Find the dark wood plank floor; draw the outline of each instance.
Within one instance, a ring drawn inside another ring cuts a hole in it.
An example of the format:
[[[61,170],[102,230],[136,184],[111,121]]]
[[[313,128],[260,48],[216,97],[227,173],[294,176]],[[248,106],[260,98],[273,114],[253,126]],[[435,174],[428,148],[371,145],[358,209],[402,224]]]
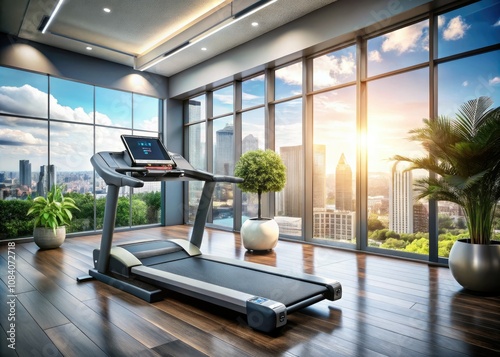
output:
[[[1,356],[342,356],[500,356],[500,296],[481,297],[463,291],[453,279],[448,269],[425,264],[297,243],[281,241],[272,253],[261,255],[250,254],[241,247],[238,234],[207,229],[202,249],[205,253],[266,264],[294,271],[302,271],[339,280],[343,287],[343,298],[337,302],[323,301],[290,315],[288,324],[277,334],[271,336],[254,331],[245,324],[244,316],[171,293],[162,301],[151,304],[95,280],[77,284],[76,277],[87,273],[92,264],[91,251],[99,246],[100,236],[89,236],[67,239],[60,249],[40,251],[34,243],[16,243],[10,254],[15,253],[15,261],[8,257],[8,245],[0,245],[0,290]],[[115,243],[163,238],[186,237],[190,228],[185,226],[146,229],[115,234]],[[9,305],[9,262],[15,264],[15,307]],[[10,321],[15,316],[15,350],[8,348]]]

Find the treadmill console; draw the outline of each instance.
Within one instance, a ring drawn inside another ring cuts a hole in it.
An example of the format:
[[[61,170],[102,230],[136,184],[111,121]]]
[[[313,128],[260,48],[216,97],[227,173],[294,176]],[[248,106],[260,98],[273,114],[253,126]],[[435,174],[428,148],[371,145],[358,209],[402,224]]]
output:
[[[126,135],[121,135],[121,138],[126,148],[128,155],[128,164],[133,167],[141,167],[162,169],[164,170],[173,169],[177,166],[174,161],[170,156],[162,142],[157,138],[153,137],[149,137]]]

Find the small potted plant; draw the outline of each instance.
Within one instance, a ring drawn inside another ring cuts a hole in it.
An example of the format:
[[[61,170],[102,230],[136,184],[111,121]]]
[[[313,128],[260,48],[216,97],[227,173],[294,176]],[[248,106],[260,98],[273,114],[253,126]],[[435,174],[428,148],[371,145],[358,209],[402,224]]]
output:
[[[270,192],[279,192],[284,188],[286,181],[286,168],[282,161],[281,157],[275,152],[271,150],[263,150],[259,149],[249,151],[243,154],[235,165],[234,175],[245,180],[241,183],[237,183],[238,187],[244,192],[257,193],[258,201],[258,213],[257,217],[246,220],[242,226],[240,232],[243,244],[246,249],[259,251],[264,250],[271,250],[276,246],[279,235],[279,227],[274,219],[262,217],[261,208],[261,197],[263,193]]]
[[[424,119],[424,126],[410,131],[410,140],[420,142],[427,153],[425,157],[413,158],[397,156],[393,159],[400,161],[405,161],[411,164],[410,170],[417,169],[424,169],[437,175],[418,180],[416,186],[419,193],[418,197],[453,202],[460,206],[465,213],[469,239],[457,240],[452,247],[449,256],[449,266],[453,276],[465,289],[481,292],[500,291],[500,242],[492,240],[494,217],[497,205],[500,199],[500,107],[489,109],[493,102],[489,97],[480,97],[463,104],[454,119],[439,117],[433,120]]]
[[[50,249],[59,247],[64,242],[66,235],[66,225],[69,224],[73,217],[71,210],[78,209],[73,199],[69,197],[64,197],[61,186],[53,185],[50,191],[47,193],[47,197],[39,196],[32,200],[32,204],[27,213],[28,216],[34,216],[34,230],[33,234],[35,243],[42,249]]]

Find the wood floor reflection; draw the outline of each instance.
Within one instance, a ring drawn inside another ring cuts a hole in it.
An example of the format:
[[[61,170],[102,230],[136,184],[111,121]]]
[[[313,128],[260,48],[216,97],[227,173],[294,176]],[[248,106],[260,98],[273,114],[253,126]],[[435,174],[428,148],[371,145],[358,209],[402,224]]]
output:
[[[60,249],[40,251],[34,243],[15,243],[15,350],[8,347],[9,310],[7,297],[12,294],[9,289],[8,245],[0,245],[2,307],[0,311],[1,335],[1,356],[249,356],[500,356],[500,296],[482,297],[463,291],[446,268],[430,266],[426,264],[292,242],[280,241],[274,251],[267,254],[251,254],[241,247],[238,234],[207,229],[202,247],[204,253],[269,265],[293,271],[310,273],[339,280],[343,287],[343,298],[337,302],[323,301],[290,315],[288,325],[277,334],[271,336],[254,331],[246,325],[244,316],[218,307],[171,293],[162,301],[150,304],[115,288],[96,281],[77,283],[76,277],[86,274],[92,265],[92,250],[99,246],[100,235],[69,238]],[[115,244],[141,240],[188,237],[190,226],[174,226],[115,233]]]

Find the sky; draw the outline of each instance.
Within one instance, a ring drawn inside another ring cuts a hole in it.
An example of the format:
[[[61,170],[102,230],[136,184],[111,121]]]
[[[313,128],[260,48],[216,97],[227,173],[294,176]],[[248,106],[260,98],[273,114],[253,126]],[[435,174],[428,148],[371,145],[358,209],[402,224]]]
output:
[[[388,172],[392,163],[387,159],[395,154],[418,155],[420,148],[407,140],[408,130],[421,125],[423,118],[428,118],[429,96],[428,69],[424,68],[398,75],[368,82],[368,133],[357,133],[355,128],[356,114],[356,97],[354,86],[316,95],[313,100],[314,115],[313,134],[315,143],[327,146],[327,173],[333,173],[339,157],[343,152],[354,173],[356,168],[356,144],[360,138],[367,147],[369,158],[369,171]],[[71,123],[52,123],[50,143],[53,164],[58,165],[62,171],[91,170],[89,159],[94,149],[92,143],[94,133],[91,125],[74,125],[95,123],[122,129],[97,128],[96,133],[96,150],[123,150],[118,133],[129,133],[132,126],[132,99],[134,111],[134,127],[139,130],[158,131],[158,100],[119,91],[95,87],[96,104],[93,86],[50,77],[50,99],[51,116]],[[500,50],[464,59],[441,63],[437,69],[439,114],[454,116],[459,104],[482,95],[491,96],[496,106],[500,101]],[[438,58],[444,58],[460,52],[498,43],[500,36],[500,1],[487,0],[441,15],[437,18],[438,28]],[[426,62],[429,57],[429,22],[425,20],[393,32],[368,40],[368,77]],[[47,162],[47,121],[0,116],[0,171],[17,171],[19,159],[30,159],[33,171]],[[47,118],[47,76],[23,72],[23,76],[16,76],[17,71],[0,67],[0,112]],[[352,46],[313,59],[313,90],[356,81],[356,49]],[[276,145],[302,145],[302,106],[300,100],[276,105]],[[276,71],[276,100],[302,93],[302,63],[296,63]],[[264,103],[264,75],[243,83],[243,107]],[[233,111],[233,87],[229,86],[214,92],[214,116]],[[264,125],[250,111],[246,116],[249,128],[263,138]],[[255,111],[256,116],[262,115],[262,111]]]

